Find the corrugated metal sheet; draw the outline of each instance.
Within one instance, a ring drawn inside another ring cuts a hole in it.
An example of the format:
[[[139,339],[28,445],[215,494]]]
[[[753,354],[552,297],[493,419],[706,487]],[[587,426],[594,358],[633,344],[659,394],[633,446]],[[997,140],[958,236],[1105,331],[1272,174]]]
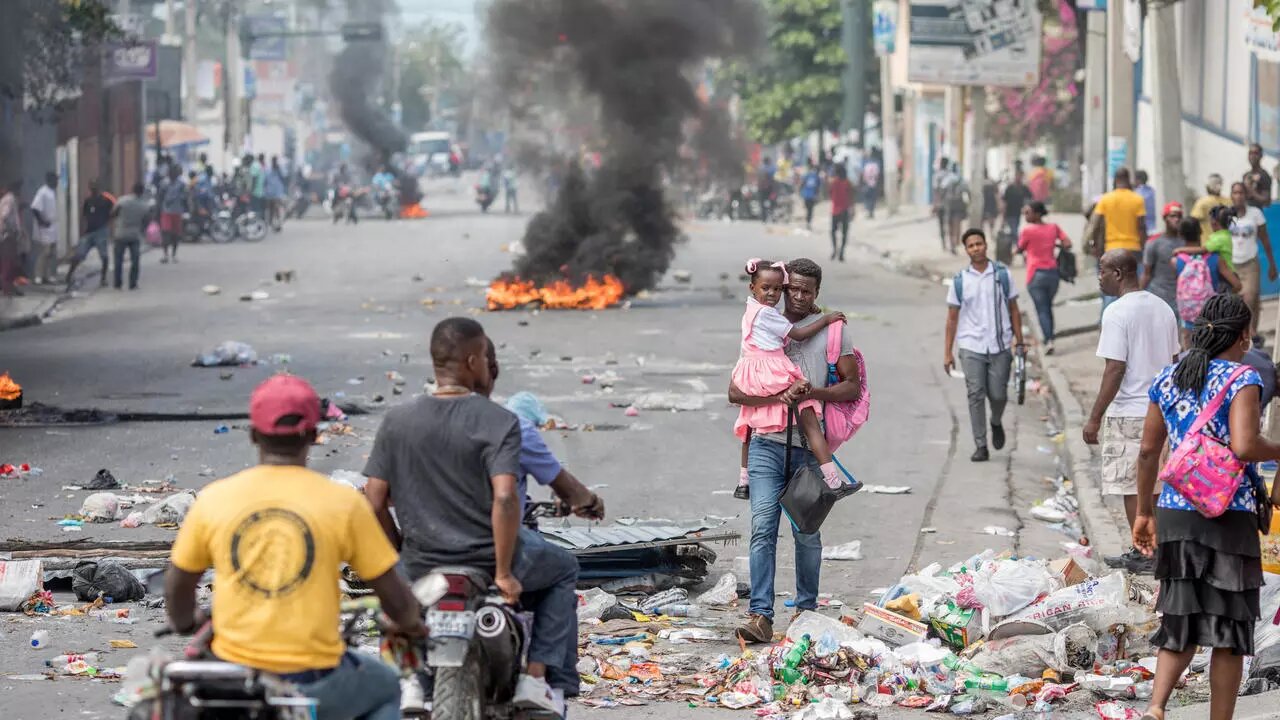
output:
[[[586,527],[540,528],[541,534],[554,544],[573,550],[630,545],[673,544],[684,542],[700,542],[704,540],[726,540],[740,537],[737,532],[705,532],[720,527],[723,523],[701,522],[684,526],[674,525],[613,525],[602,527]]]

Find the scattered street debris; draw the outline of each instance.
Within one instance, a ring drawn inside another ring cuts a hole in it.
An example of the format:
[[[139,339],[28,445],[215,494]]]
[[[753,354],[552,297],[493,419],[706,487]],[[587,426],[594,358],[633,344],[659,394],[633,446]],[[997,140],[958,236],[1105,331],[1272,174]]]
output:
[[[827,560],[862,560],[863,556],[861,548],[861,541],[855,540],[837,546],[823,547],[822,552],[822,559]]]
[[[252,347],[245,343],[234,341],[226,341],[208,352],[197,356],[192,366],[201,367],[240,366],[255,365],[258,361],[258,354]]]

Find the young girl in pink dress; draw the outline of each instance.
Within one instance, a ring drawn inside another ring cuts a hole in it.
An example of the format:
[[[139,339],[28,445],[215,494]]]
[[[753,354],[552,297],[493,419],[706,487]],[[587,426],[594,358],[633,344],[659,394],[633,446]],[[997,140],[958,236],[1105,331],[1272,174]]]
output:
[[[758,397],[772,396],[785,391],[798,381],[807,385],[806,377],[786,355],[783,348],[788,339],[802,341],[811,338],[830,324],[844,319],[843,313],[829,313],[819,320],[803,327],[795,327],[776,307],[786,283],[785,265],[752,258],[746,265],[746,272],[751,276],[750,291],[741,325],[742,339],[740,357],[732,373],[733,384],[746,395]],[[740,499],[749,499],[747,463],[749,442],[752,432],[784,432],[787,424],[787,405],[779,402],[760,406],[742,406],[733,431],[742,441],[740,480],[733,496]],[[800,426],[810,450],[818,461],[826,483],[834,489],[842,483],[818,419],[823,406],[817,400],[806,400],[798,404]]]

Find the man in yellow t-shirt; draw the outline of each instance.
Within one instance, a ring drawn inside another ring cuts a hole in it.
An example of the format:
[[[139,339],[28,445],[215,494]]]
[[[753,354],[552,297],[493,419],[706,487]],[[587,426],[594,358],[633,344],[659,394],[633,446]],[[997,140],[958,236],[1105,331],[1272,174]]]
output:
[[[1094,209],[1105,218],[1105,244],[1104,253],[1119,249],[1139,253],[1145,245],[1147,238],[1145,222],[1145,202],[1141,196],[1133,190],[1130,173],[1127,168],[1119,168],[1115,174],[1113,191],[1102,195]]]
[[[1208,176],[1206,187],[1206,195],[1201,197],[1196,200],[1190,212],[1190,216],[1200,222],[1202,231],[1202,237],[1207,239],[1213,232],[1209,219],[1209,213],[1214,207],[1221,206],[1231,207],[1233,204],[1231,200],[1221,194],[1224,182],[1221,175],[1215,173]]]
[[[259,452],[259,465],[211,484],[199,494],[175,540],[166,579],[166,605],[172,627],[183,634],[196,630],[195,592],[201,575],[211,566],[215,573],[212,653],[220,659],[280,675],[318,702],[318,720],[390,720],[400,718],[398,672],[371,655],[348,652],[339,632],[339,567],[346,562],[373,588],[397,631],[412,635],[424,634],[419,607],[408,585],[395,570],[398,557],[361,494],[306,468],[308,449],[314,442],[321,414],[319,397],[307,382],[295,376],[277,375],[263,382],[252,394],[250,409],[251,437]]]

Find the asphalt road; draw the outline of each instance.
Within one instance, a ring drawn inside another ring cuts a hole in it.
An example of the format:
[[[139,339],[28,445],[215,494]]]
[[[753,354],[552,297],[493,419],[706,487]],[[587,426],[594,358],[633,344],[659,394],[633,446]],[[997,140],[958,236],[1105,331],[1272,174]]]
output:
[[[829,262],[825,237],[759,224],[690,223],[673,268],[691,272],[690,284],[667,279],[623,310],[484,313],[480,283],[511,266],[510,244],[519,239],[528,217],[478,213],[463,182],[428,186],[430,218],[416,221],[365,220],[355,227],[334,226],[321,219],[296,221],[261,244],[183,246],[178,265],[160,265],[156,252],[145,256],[140,291],[102,290],[68,301],[46,325],[0,333],[0,365],[24,385],[27,399],[68,408],[196,415],[245,411],[252,386],[280,368],[268,359],[287,353],[289,370],[311,380],[323,396],[367,403],[375,412],[352,420],[357,432],[315,449],[311,465],[322,472],[361,468],[381,412],[371,399],[403,400],[431,376],[425,342],[434,323],[453,314],[475,314],[498,344],[503,373],[498,394],[530,390],[568,422],[617,429],[548,432],[551,448],[588,484],[600,486],[611,517],[730,517],[745,539],[718,550],[723,571],[747,553],[745,505],[728,495],[737,475],[738,447],[730,432],[734,410],[724,400],[746,289],[737,277],[745,257],[813,257],[826,267],[820,302],[848,313],[872,383],[872,420],[840,456],[863,483],[911,487],[910,495],[861,494],[839,505],[824,529],[825,545],[862,540],[864,561],[823,563],[823,591],[855,607],[912,568],[936,560],[949,564],[987,548],[1054,557],[1067,537],[1030,518],[1029,507],[1051,492],[1043,478],[1056,472],[1044,402],[1036,396],[1008,413],[1009,447],[984,465],[971,464],[963,381],[942,374],[942,288],[896,274],[853,250],[847,263]],[[214,434],[220,420],[194,419],[89,427],[0,429],[0,462],[28,462],[44,470],[39,478],[0,482],[0,525],[4,538],[132,540],[171,538],[172,530],[87,524],[80,534],[64,533],[54,519],[78,511],[86,493],[61,489],[86,482],[102,467],[127,484],[171,478],[191,490],[252,464],[255,458],[239,420],[225,434]],[[139,624],[125,626],[80,619],[54,621],[11,615],[0,620],[0,682],[6,719],[33,720],[70,712],[86,718],[121,716],[108,701],[116,686],[82,679],[22,679],[43,670],[42,659],[66,650],[106,649],[109,638],[132,639],[141,649],[111,651],[104,663],[117,666],[151,647],[160,612],[134,609]],[[225,340],[249,342],[266,362],[230,373],[190,366],[195,355]],[[611,404],[648,391],[702,396],[703,411],[624,414]],[[695,713],[679,702],[613,710],[575,709],[575,717],[685,717]],[[778,591],[792,590],[789,537],[780,542]],[[51,628],[55,642],[48,653],[24,649],[36,628]],[[611,393],[580,378],[609,371],[619,378]],[[406,396],[392,396],[389,370],[408,378]],[[1014,538],[982,534],[988,524],[1018,531]],[[271,297],[246,303],[238,297],[260,288]],[[294,282],[276,283],[274,274],[294,270]],[[217,296],[201,291],[209,283],[222,289]],[[700,647],[710,658],[727,648]]]

